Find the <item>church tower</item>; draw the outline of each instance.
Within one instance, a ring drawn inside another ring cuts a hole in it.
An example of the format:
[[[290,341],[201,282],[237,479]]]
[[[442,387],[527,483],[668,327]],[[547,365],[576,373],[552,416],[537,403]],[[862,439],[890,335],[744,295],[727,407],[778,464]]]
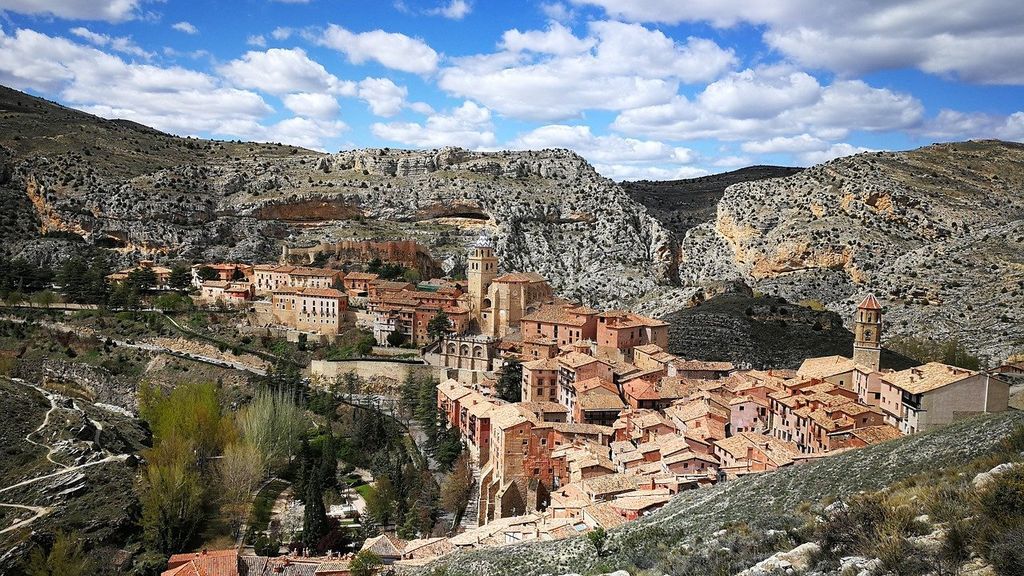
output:
[[[485,303],[489,286],[497,275],[498,260],[494,254],[493,242],[484,231],[473,245],[467,260],[467,278],[471,309],[473,317],[479,320],[481,310],[487,307]]]
[[[868,295],[860,304],[857,309],[855,319],[855,337],[853,357],[854,362],[878,371],[880,366],[882,319],[882,307],[876,298],[872,295]]]

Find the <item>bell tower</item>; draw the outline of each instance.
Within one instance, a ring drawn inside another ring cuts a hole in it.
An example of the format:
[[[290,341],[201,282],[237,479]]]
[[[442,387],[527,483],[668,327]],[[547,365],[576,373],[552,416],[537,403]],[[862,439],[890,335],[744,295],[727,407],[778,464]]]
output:
[[[485,303],[489,286],[497,275],[498,261],[495,255],[493,241],[484,231],[473,245],[467,260],[467,278],[471,309],[473,317],[479,320],[481,310],[487,307]]]
[[[882,307],[874,295],[869,294],[858,306],[855,317],[855,338],[853,354],[854,362],[878,371],[880,366],[882,319]]]

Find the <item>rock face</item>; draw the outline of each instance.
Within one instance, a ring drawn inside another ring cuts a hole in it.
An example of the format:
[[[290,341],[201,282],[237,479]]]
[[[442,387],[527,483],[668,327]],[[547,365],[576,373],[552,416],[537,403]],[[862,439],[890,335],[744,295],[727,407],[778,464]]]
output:
[[[0,155],[0,167],[12,174],[2,186],[8,194],[29,199],[36,236],[8,244],[7,250],[29,256],[41,233],[69,233],[138,259],[139,255],[224,260],[276,260],[282,243],[296,247],[315,245],[323,241],[413,239],[429,247],[438,262],[453,254],[461,255],[483,227],[496,236],[501,269],[508,271],[536,271],[547,276],[560,294],[592,305],[619,306],[668,282],[674,267],[670,234],[620,187],[599,175],[585,160],[570,151],[476,153],[456,148],[422,151],[383,149],[347,151],[328,156],[287,146],[214,142],[179,138],[70,111],[10,90],[0,90],[0,100],[20,100],[25,111],[12,117],[12,127],[0,139],[11,151]]]
[[[997,362],[1024,346],[1024,145],[988,141],[937,145],[908,152],[859,154],[800,171],[764,166],[691,181],[616,184],[598,175],[580,156],[565,150],[481,153],[455,148],[420,151],[381,149],[347,151],[326,155],[288,146],[176,138],[129,122],[102,120],[0,86],[5,129],[0,137],[0,253],[52,265],[74,249],[75,238],[117,250],[126,262],[146,257],[254,261],[275,261],[283,245],[298,248],[351,240],[413,240],[427,247],[437,262],[462,262],[466,248],[484,227],[495,236],[502,270],[535,270],[549,278],[559,295],[597,307],[630,306],[660,317],[709,298],[719,284],[739,278],[760,292],[796,301],[818,300],[849,324],[855,304],[870,291],[886,306],[886,334],[954,338]]]
[[[1024,295],[1024,145],[988,141],[936,145],[908,152],[862,154],[819,165],[789,177],[736,184],[727,188],[717,207],[715,219],[691,228],[680,242],[678,274],[681,284],[694,285],[740,277],[757,290],[796,301],[815,298],[847,319],[864,293],[874,292],[885,306],[887,335],[911,334],[942,339],[955,338],[998,361],[1020,348],[1024,339],[1024,307],[1017,305]]]

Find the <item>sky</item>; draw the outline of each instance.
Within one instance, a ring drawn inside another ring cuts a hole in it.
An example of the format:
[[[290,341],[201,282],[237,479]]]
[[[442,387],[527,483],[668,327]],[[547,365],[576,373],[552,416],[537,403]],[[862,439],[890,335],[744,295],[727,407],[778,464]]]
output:
[[[935,142],[980,138],[1024,141],[1024,3],[1019,0],[763,0],[141,0],[0,0],[0,83],[107,118],[127,118],[177,135],[287,143],[329,152],[360,147],[425,148],[456,146],[477,150],[571,148],[587,159],[604,175],[616,180],[689,178],[755,164],[810,165],[861,151],[909,149]]]

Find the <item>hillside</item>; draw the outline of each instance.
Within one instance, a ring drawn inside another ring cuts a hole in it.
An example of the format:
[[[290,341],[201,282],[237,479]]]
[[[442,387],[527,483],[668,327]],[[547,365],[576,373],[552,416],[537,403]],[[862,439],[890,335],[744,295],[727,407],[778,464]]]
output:
[[[1024,145],[995,141],[937,144],[908,152],[862,154],[830,161],[785,178],[735,184],[725,190],[713,220],[690,229],[680,244],[678,274],[682,285],[702,286],[739,277],[759,292],[785,297],[788,301],[819,300],[846,320],[865,293],[874,291],[885,307],[887,336],[910,335],[959,340],[997,362],[1024,347],[1024,307],[1014,304],[1024,299]]]
[[[752,166],[732,171],[695,178],[666,181],[651,181],[647,180],[622,182],[621,186],[633,199],[640,203],[671,232],[681,239],[689,229],[697,225],[714,219],[717,205],[728,187],[734,184],[788,176],[801,172],[801,168],[773,166]]]
[[[682,571],[705,541],[713,548],[728,530],[745,527],[745,541],[770,540],[769,530],[783,535],[795,528],[800,507],[816,506],[862,491],[878,491],[923,473],[926,478],[936,473],[937,462],[955,478],[966,464],[1000,449],[1001,441],[1024,423],[1024,414],[1013,411],[1004,414],[970,419],[933,432],[902,438],[865,449],[855,450],[773,472],[745,477],[709,488],[682,492],[655,513],[611,531],[606,555],[599,559],[585,536],[550,542],[532,542],[495,549],[456,553],[427,568],[428,574],[449,576],[481,574],[526,576],[549,574],[609,572],[616,569],[650,569],[655,573],[715,573],[705,564],[704,572]],[[757,560],[771,555],[775,550],[768,546],[757,555]],[[718,548],[718,556],[731,553],[729,548]]]
[[[618,186],[601,176],[579,156],[566,150],[479,153],[453,148],[425,151],[377,149],[321,154],[289,146],[219,142],[172,137],[131,123],[104,120],[7,89],[0,89],[0,114],[6,129],[0,132],[0,184],[5,204],[16,208],[1,223],[0,239],[7,253],[42,262],[62,253],[61,243],[77,236],[125,254],[224,260],[271,260],[280,253],[279,243],[306,247],[327,240],[362,239],[413,239],[429,247],[437,260],[464,257],[465,249],[483,228],[495,233],[498,252],[505,270],[533,270],[545,275],[562,295],[596,305],[615,306],[666,281],[673,264],[668,232]]]
[[[300,247],[341,240],[416,240],[450,268],[464,261],[465,248],[484,229],[495,235],[502,269],[536,271],[548,277],[559,295],[597,307],[631,307],[660,318],[712,297],[723,282],[740,279],[759,292],[795,302],[817,300],[849,324],[854,305],[870,291],[886,306],[886,333],[959,340],[994,363],[1024,349],[1024,263],[1024,145],[993,141],[941,144],[906,152],[859,154],[803,170],[762,166],[687,181],[614,183],[600,176],[583,158],[567,150],[478,153],[456,148],[421,151],[374,149],[323,154],[290,146],[177,138],[130,122],[106,120],[0,87],[0,200],[7,209],[0,216],[0,255],[53,265],[85,242],[109,248],[125,263],[147,256],[167,259],[267,261],[276,260],[283,246]]]
[[[805,358],[834,355],[850,356],[853,348],[853,334],[845,328],[843,320],[837,313],[827,310],[817,310],[779,298],[734,292],[717,295],[697,305],[665,316],[669,323],[669,351],[681,357],[732,362],[737,365],[755,368],[797,368]],[[886,349],[882,357],[882,368],[901,369],[919,364]]]

